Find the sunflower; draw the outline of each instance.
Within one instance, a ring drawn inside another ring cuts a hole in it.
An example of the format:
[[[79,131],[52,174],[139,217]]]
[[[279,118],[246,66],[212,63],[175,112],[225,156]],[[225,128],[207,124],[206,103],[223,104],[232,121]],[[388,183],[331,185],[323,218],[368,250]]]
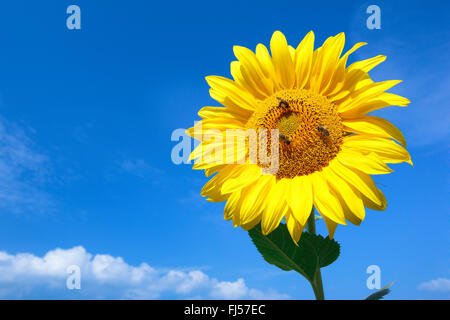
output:
[[[402,81],[395,80],[373,82],[368,72],[387,58],[381,55],[346,66],[349,55],[367,43],[358,43],[341,56],[345,41],[344,32],[328,39],[314,51],[314,32],[309,32],[296,48],[288,45],[284,35],[277,30],[270,40],[270,51],[262,44],[257,44],[255,52],[237,45],[233,48],[237,61],[231,62],[231,73],[233,80],[218,76],[207,76],[206,80],[210,87],[210,96],[224,106],[218,107],[203,107],[198,114],[202,119],[186,132],[200,142],[189,157],[196,160],[193,169],[204,169],[207,177],[213,176],[203,187],[201,194],[214,202],[226,201],[224,219],[233,221],[233,225],[249,230],[260,222],[263,235],[270,234],[284,219],[294,242],[298,242],[314,206],[324,220],[331,239],[338,224],[346,225],[348,221],[358,226],[365,217],[365,207],[375,210],[385,210],[387,201],[370,176],[393,172],[386,164],[406,162],[412,164],[410,155],[406,150],[406,141],[399,129],[385,119],[367,114],[372,111],[393,105],[406,106],[411,102],[405,98],[385,91]],[[249,161],[249,147],[241,148],[235,143],[225,143],[216,133],[224,134],[229,130],[255,130],[259,132],[266,130],[278,132],[277,139],[266,138],[269,153],[278,155],[278,164],[276,172],[266,173],[267,165],[258,157],[256,161]],[[234,154],[234,162],[211,161],[211,154],[216,147],[224,147],[215,153],[223,155]]]

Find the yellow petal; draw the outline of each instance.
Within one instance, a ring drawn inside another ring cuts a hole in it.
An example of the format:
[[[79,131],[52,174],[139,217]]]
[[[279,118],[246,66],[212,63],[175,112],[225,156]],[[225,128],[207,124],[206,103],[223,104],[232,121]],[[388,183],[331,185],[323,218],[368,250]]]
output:
[[[245,224],[250,223],[254,220],[256,216],[260,216],[268,194],[271,190],[272,186],[275,182],[275,177],[271,175],[262,175],[255,183],[247,187],[246,186],[245,195],[241,208],[241,215],[242,223]]]
[[[258,86],[260,90],[264,92],[268,95],[272,95],[273,87],[272,82],[266,77],[262,68],[256,56],[252,51],[245,47],[235,46],[233,49],[236,57],[241,63],[243,68],[247,70],[253,82]]]
[[[360,152],[367,153],[374,152],[380,159],[386,163],[397,163],[406,162],[412,164],[411,158],[408,151],[394,141],[389,139],[377,137],[372,137],[357,135],[353,135],[344,138],[343,149],[349,148]]]
[[[355,70],[357,71],[357,77],[353,78],[349,78],[346,76],[343,87],[339,90],[338,90],[334,96],[328,95],[329,100],[337,104],[341,104],[345,102],[351,102],[352,98],[351,94],[356,92],[362,88],[366,87],[374,83],[368,73],[359,70]]]
[[[209,194],[212,189],[216,189],[220,190],[223,184],[227,179],[232,178],[238,175],[242,169],[243,168],[239,165],[228,165],[225,167],[207,182],[203,187],[201,191],[201,195],[205,197],[209,196]]]
[[[355,225],[360,225],[362,221],[354,212],[355,208],[350,209],[350,207],[349,207],[340,193],[336,193],[336,195],[340,202],[346,219],[350,222]],[[352,187],[349,187],[358,195],[361,202],[361,204],[356,208],[362,211],[366,211],[365,210],[361,194],[356,190]],[[360,205],[362,208],[361,210],[359,207]]]
[[[209,132],[212,134],[205,134],[205,131],[213,129],[213,130],[224,131],[228,129],[242,129],[246,126],[244,124],[236,119],[218,118],[213,118],[209,119],[205,119],[195,123],[194,127],[187,129],[185,132],[196,139],[198,135],[203,140],[204,135],[208,138],[212,136],[217,136],[213,132]],[[218,135],[220,136],[220,132]]]
[[[326,40],[317,56],[317,61],[311,75],[311,80],[310,87],[314,92],[319,93],[325,88],[326,88],[331,79],[337,65],[345,43],[345,37],[344,33],[340,33],[334,37],[331,37]]]
[[[340,177],[333,171],[329,169],[326,175],[329,183],[337,196],[344,211],[344,216],[351,222],[355,224],[359,224],[363,220],[365,216],[365,212],[364,205],[359,192],[350,186],[345,180]],[[353,215],[357,217],[358,221],[353,219]],[[352,216],[347,214],[352,213]]]
[[[367,174],[385,174],[393,172],[375,153],[362,154],[362,153],[352,150],[346,149],[341,150],[337,156],[338,160],[345,165],[359,170]]]
[[[238,46],[234,46],[233,50],[236,56],[240,63],[240,70],[245,84],[247,88],[251,88],[253,92],[257,93],[256,97],[260,98],[262,97],[263,99],[273,93],[273,85],[271,81],[265,77],[264,73],[255,55],[252,51],[247,48]]]
[[[209,161],[205,161],[203,162],[198,159],[197,159],[192,168],[195,170],[205,170],[213,168],[219,165],[223,165],[223,162],[221,161],[212,161],[214,160]]]
[[[240,165],[244,168],[241,172],[237,177],[226,180],[222,186],[221,191],[224,194],[230,193],[239,190],[252,183],[256,180],[261,176],[261,168],[257,165]]]
[[[210,202],[222,202],[228,200],[230,196],[230,194],[223,194],[221,193],[219,188],[212,188],[208,193],[208,197],[206,200]]]
[[[357,105],[374,98],[401,82],[401,80],[387,80],[389,81],[384,81],[371,84],[360,89],[352,93],[350,99],[347,99],[344,103],[339,104],[338,108],[339,112],[342,112],[350,109]]]
[[[238,218],[239,212],[239,207],[241,200],[241,194],[240,190],[233,192],[230,196],[225,206],[224,211],[224,216],[225,220],[229,220],[233,218],[237,215],[237,219]]]
[[[367,73],[379,64],[385,61],[387,57],[383,55],[379,55],[372,58],[355,62],[348,67],[348,69],[349,73],[353,71],[354,70],[359,70]]]
[[[270,47],[272,54],[272,59],[276,74],[282,87],[285,89],[289,89],[293,88],[295,80],[294,67],[292,59],[289,50],[287,42],[284,35],[279,31],[275,31],[271,39],[270,43]]]
[[[308,218],[310,216],[313,204],[312,186],[309,178],[303,177],[296,177],[290,180],[289,186],[286,195],[286,199],[288,204],[291,209],[293,214],[296,219],[300,224],[305,225]]]
[[[364,195],[376,204],[381,205],[381,199],[377,196],[379,196],[378,189],[370,176],[357,170],[349,168],[338,161],[335,158],[333,162],[329,167],[339,176],[346,181]]]
[[[377,65],[382,62],[387,58],[381,55],[365,60],[356,62],[349,66],[346,70],[344,83],[340,89],[333,92],[333,94],[329,94],[331,101],[336,101],[341,99],[347,96],[351,93],[371,83],[372,82],[368,74],[369,71]]]
[[[251,115],[253,113],[254,109],[250,109],[250,106],[246,104],[242,105],[240,105],[240,101],[239,101],[233,97],[230,97],[227,93],[223,91],[219,91],[212,88],[209,91],[211,98],[212,98],[220,103],[224,106],[228,108],[231,112],[238,114],[248,119]]]
[[[346,225],[345,217],[341,206],[338,200],[335,196],[333,191],[329,187],[327,183],[326,179],[321,172],[317,172],[313,174],[308,176],[311,180],[313,188],[313,199],[314,205],[322,217],[326,217],[335,222]]]
[[[340,113],[342,117],[347,119],[350,118],[360,117],[365,114],[376,110],[390,106],[398,106],[403,107],[407,106],[411,101],[408,99],[392,93],[385,92],[374,98],[369,100],[359,105],[355,105],[351,108],[345,111]]]
[[[286,215],[286,225],[289,232],[295,244],[298,245],[298,243],[302,234],[305,225],[301,225],[294,217],[291,211],[292,210],[289,210]]]
[[[235,82],[229,79],[223,77],[215,76],[207,76],[206,80],[210,86],[213,92],[217,92],[219,96],[225,97],[232,101],[235,105],[240,107],[249,111],[254,111],[256,102],[252,95],[246,92],[239,88]],[[225,106],[229,107],[228,105],[224,104]]]
[[[244,224],[241,219],[241,227],[246,231],[248,231],[257,225],[261,220],[261,215],[256,215],[253,220],[249,221],[249,222]]]
[[[356,44],[349,50],[345,53],[343,57],[339,59],[339,62],[334,74],[333,75],[332,79],[327,87],[322,92],[323,95],[333,95],[341,89],[344,84],[345,80],[346,68],[346,64],[348,60],[349,55],[351,54],[361,47],[368,43],[361,42]]]
[[[313,31],[310,31],[300,43],[297,48],[295,52],[294,65],[295,63],[296,84],[297,88],[301,89],[305,87],[308,82],[312,66],[312,60],[314,48],[314,41],[315,37]]]
[[[194,159],[198,158],[202,156],[203,152],[209,150],[206,148],[211,148],[211,144],[209,144],[201,143],[193,150],[188,159],[190,161]],[[213,146],[214,144],[214,143],[212,144]]]
[[[262,44],[258,44],[256,47],[256,51],[255,53],[262,70],[263,71],[266,78],[271,79],[274,92],[275,91],[277,91],[279,87],[277,83],[275,71],[271,56],[270,55],[268,49]]]
[[[268,194],[266,201],[266,205],[263,212],[261,226],[263,235],[266,235],[273,231],[279,224],[284,215],[286,214],[288,207],[285,200],[285,193],[287,185],[286,179],[282,179],[275,183]]]
[[[295,58],[295,48],[291,47],[293,46],[288,45],[289,52],[292,60],[293,62]]]
[[[204,119],[223,118],[221,119],[225,118],[239,121],[243,123],[245,123],[248,121],[248,117],[244,117],[241,115],[237,113],[235,113],[231,110],[227,108],[221,107],[212,107],[208,106],[200,109],[198,113],[199,116]]]
[[[236,83],[245,91],[253,95],[257,99],[264,99],[267,95],[263,92],[261,92],[257,86],[249,76],[247,71],[243,68],[241,62],[237,61],[231,61],[230,68],[231,74]]]
[[[209,177],[221,170],[227,165],[225,164],[221,164],[219,165],[205,169],[205,176],[208,177]]]
[[[330,219],[325,216],[322,216],[322,218],[323,218],[329,233],[329,236],[328,234],[329,239],[333,239],[335,231],[337,227],[337,223]]]
[[[406,141],[401,131],[390,122],[382,118],[374,116],[370,116],[366,115],[359,118],[345,120],[342,122],[345,127],[346,131],[363,134],[387,138],[391,138],[400,142],[403,147],[406,147]]]
[[[384,195],[381,190],[377,189],[378,195],[379,200],[380,198],[381,204],[378,204],[372,201],[369,198],[365,197],[362,193],[361,195],[362,201],[363,199],[364,206],[370,209],[379,211],[383,211],[386,209],[387,205],[387,201]]]

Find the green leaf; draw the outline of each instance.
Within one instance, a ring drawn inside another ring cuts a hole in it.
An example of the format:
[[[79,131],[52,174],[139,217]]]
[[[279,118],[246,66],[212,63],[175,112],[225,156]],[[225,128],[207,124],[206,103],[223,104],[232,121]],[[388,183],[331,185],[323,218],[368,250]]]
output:
[[[335,240],[331,240],[327,237],[325,238],[320,235],[315,235],[305,232],[304,232],[302,236],[303,237],[300,241],[300,243],[306,242],[310,243],[313,248],[314,248],[319,259],[319,267],[322,268],[327,266],[333,263],[338,257],[340,253],[340,246]]]
[[[278,228],[265,237],[262,232],[259,224],[249,231],[250,236],[257,249],[268,263],[272,264],[286,271],[293,270],[301,274],[311,282],[312,282],[318,269],[329,265],[336,260],[340,252],[340,246],[336,241],[306,232],[303,233],[297,247],[293,241],[285,224],[280,224]]]
[[[390,288],[393,284],[393,282],[388,285],[378,290],[367,297],[363,300],[379,300],[391,292]]]

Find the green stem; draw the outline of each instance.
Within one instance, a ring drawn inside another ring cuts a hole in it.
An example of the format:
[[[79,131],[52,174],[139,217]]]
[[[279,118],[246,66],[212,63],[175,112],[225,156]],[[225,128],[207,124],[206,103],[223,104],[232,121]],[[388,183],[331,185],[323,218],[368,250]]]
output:
[[[320,268],[317,268],[317,270],[315,274],[315,276],[311,284],[316,298],[316,300],[323,300],[325,299],[322,279]],[[314,211],[314,207],[313,205],[311,212],[311,213],[307,221],[307,228],[308,232],[312,234],[316,234],[315,215]]]

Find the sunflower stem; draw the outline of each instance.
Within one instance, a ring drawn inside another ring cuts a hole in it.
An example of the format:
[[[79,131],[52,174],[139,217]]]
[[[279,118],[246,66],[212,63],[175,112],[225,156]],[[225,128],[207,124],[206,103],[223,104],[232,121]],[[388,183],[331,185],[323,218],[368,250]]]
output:
[[[316,270],[315,276],[312,282],[311,283],[317,301],[318,300],[325,300],[322,278],[321,274],[320,267]],[[307,228],[308,232],[312,234],[316,234],[315,215],[314,205],[311,211],[311,213],[307,221]]]

